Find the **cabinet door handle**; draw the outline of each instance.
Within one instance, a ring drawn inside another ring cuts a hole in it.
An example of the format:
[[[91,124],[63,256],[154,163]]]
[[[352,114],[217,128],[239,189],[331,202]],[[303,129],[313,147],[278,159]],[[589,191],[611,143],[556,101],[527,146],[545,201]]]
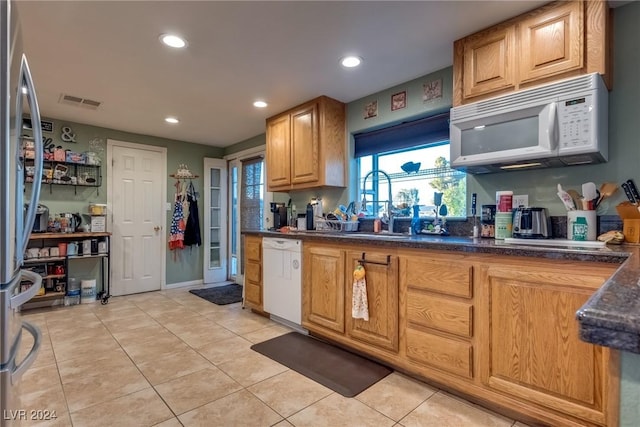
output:
[[[36,180],[36,177],[41,177],[43,169],[43,148],[40,110],[39,109],[33,81],[27,60],[25,55],[22,55],[19,77],[19,90],[24,86],[27,90],[27,100],[30,110],[33,131],[35,156],[34,163],[35,168],[31,195],[28,208],[25,217],[23,212],[22,191],[18,191],[18,196],[16,204],[16,220],[17,224],[16,229],[18,236],[16,236],[17,245],[16,250],[17,264],[21,266],[23,259],[23,255],[29,242],[29,237],[33,228],[33,224],[35,220],[38,201],[40,195],[42,178]],[[22,118],[22,93],[18,92],[16,99],[16,116]],[[20,122],[16,124],[16,129],[21,129],[22,124]],[[21,139],[19,136],[15,144],[20,144]],[[18,166],[17,172],[22,173],[21,166]],[[22,180],[22,176],[18,175],[17,179]]]

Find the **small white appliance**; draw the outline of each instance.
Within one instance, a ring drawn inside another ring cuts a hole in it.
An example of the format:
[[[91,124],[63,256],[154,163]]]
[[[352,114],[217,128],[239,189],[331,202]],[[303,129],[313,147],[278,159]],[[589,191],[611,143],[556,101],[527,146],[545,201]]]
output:
[[[272,319],[301,331],[302,303],[302,296],[301,292],[302,282],[302,241],[293,239],[271,238],[262,238],[263,260],[263,309],[270,314]]]
[[[450,114],[450,158],[452,167],[471,173],[482,173],[533,168],[600,163],[608,160],[608,92],[600,75],[595,73],[559,81],[551,84],[452,108]]]

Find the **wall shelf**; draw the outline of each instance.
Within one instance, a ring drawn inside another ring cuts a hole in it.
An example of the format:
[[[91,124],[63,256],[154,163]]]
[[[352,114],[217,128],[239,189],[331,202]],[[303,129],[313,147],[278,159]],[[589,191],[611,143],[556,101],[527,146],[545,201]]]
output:
[[[102,183],[101,166],[79,163],[64,162],[60,161],[43,160],[43,175],[42,184],[48,184],[52,194],[53,185],[74,187],[74,193],[77,194],[77,187],[91,187],[98,188],[98,195]],[[29,173],[29,168],[33,166],[34,162],[32,159],[24,159],[26,172],[25,183],[33,183],[34,175]],[[51,173],[44,172],[51,169]]]

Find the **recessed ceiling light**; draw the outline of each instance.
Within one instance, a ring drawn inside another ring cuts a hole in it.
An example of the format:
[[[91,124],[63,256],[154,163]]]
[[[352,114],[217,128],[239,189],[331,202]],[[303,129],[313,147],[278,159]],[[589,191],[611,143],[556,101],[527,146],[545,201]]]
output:
[[[182,38],[178,36],[170,34],[163,34],[160,36],[160,40],[166,45],[175,48],[182,48],[186,46],[187,45],[186,41]]]
[[[356,67],[361,64],[362,60],[362,58],[355,56],[348,56],[341,59],[341,65],[347,68],[351,68]]]
[[[267,107],[268,104],[264,101],[258,100],[253,103],[254,107],[260,108],[264,108]]]
[[[166,122],[171,124],[175,124],[179,123],[179,120],[177,118],[173,117],[166,117],[165,120]]]

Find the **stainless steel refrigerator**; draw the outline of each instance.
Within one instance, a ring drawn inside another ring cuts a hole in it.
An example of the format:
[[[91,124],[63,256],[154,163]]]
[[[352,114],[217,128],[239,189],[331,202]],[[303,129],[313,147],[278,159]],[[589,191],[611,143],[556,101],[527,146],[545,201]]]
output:
[[[40,331],[34,326],[22,320],[19,310],[21,305],[37,293],[41,285],[41,276],[21,269],[24,254],[34,222],[41,184],[38,178],[26,190],[24,184],[24,162],[21,151],[23,114],[30,114],[35,148],[34,170],[36,178],[42,176],[42,141],[40,115],[32,79],[27,60],[23,52],[20,23],[14,1],[0,0],[0,114],[0,427],[9,426],[27,418],[31,409],[22,407],[19,400],[19,384],[21,376],[35,360],[41,341]],[[17,357],[25,331],[33,336],[33,346],[26,356]],[[21,282],[32,282],[31,286],[21,293]],[[26,213],[23,208],[25,200],[29,202]]]

